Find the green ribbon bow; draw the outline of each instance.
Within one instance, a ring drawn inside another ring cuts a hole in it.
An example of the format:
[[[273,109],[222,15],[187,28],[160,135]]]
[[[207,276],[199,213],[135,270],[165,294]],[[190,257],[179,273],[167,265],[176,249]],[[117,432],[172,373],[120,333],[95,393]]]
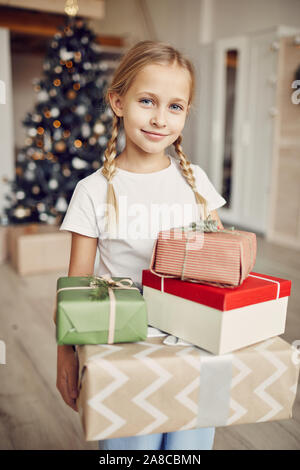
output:
[[[189,231],[212,232],[229,232],[229,233],[234,230],[234,226],[227,229],[219,230],[218,227],[218,221],[214,219],[212,219],[210,213],[206,220],[204,220],[200,219],[199,221],[195,222],[191,222],[189,225],[180,227],[183,231]]]

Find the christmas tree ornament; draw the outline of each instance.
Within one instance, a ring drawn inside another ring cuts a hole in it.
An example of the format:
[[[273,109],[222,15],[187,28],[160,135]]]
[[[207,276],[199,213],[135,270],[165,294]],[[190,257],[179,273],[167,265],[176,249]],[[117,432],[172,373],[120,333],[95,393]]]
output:
[[[72,166],[76,169],[82,169],[86,167],[88,165],[87,162],[77,157],[76,157],[72,159]]]
[[[32,128],[28,130],[28,135],[30,135],[30,137],[35,137],[37,133],[37,132],[36,128]]]
[[[46,207],[44,203],[38,203],[37,206],[37,210],[41,212],[44,212]]]
[[[34,122],[40,122],[42,120],[42,116],[39,114],[35,114],[37,113],[33,114],[32,118]]]
[[[39,214],[39,217],[40,221],[44,222],[48,222],[48,215],[46,213],[43,213]]]
[[[62,134],[63,134],[61,129],[59,128],[58,128],[54,131],[53,136],[53,138],[56,142],[57,141],[61,140],[62,136]]]
[[[82,141],[78,139],[77,138],[74,142],[74,146],[77,148],[80,148],[82,145]]]
[[[57,201],[55,207],[55,208],[58,212],[62,212],[63,214],[67,209],[67,202],[65,198],[61,196],[60,196]]]
[[[17,206],[13,211],[16,218],[21,219],[22,219],[27,216],[30,215],[31,212],[29,208],[25,208],[24,206]]]
[[[64,60],[62,61],[66,62],[73,58],[75,52],[69,51],[68,52],[66,48],[62,48],[59,53],[61,60]]]
[[[52,109],[51,107],[51,116],[55,118],[60,114],[60,112],[58,108],[57,107],[53,107]]]
[[[89,140],[89,144],[91,145],[95,145],[97,141],[97,140],[93,135]]]
[[[36,169],[36,165],[35,163],[31,161],[31,162],[28,163],[28,167],[27,168],[32,171]]]
[[[105,131],[105,127],[102,123],[98,121],[94,126],[94,132],[99,135],[104,133]]]
[[[55,128],[59,128],[61,126],[61,122],[59,120],[55,120],[53,123],[53,125]]]
[[[25,197],[25,192],[23,191],[17,191],[16,194],[17,199],[20,200],[24,199]]]
[[[106,145],[108,141],[107,137],[105,136],[100,136],[98,140],[99,143],[101,147],[107,146]]]
[[[36,185],[32,187],[32,193],[36,195],[40,193],[40,187]]]
[[[81,52],[75,52],[74,55],[75,62],[80,62],[81,60]]]
[[[71,174],[71,172],[69,168],[68,167],[64,167],[63,170],[63,174],[65,177],[69,177]]]
[[[90,62],[84,62],[83,64],[83,68],[86,70],[90,70],[92,66]]]
[[[56,143],[55,146],[55,150],[59,152],[64,152],[66,148],[66,145],[64,141],[60,141]]]
[[[85,114],[87,110],[87,109],[84,105],[80,104],[82,105],[77,106],[75,109],[76,114],[80,115],[81,116]]]
[[[88,138],[89,137],[91,133],[91,129],[89,125],[90,124],[84,123],[83,123],[81,127],[82,136],[85,138]]]
[[[52,142],[51,135],[49,131],[46,131],[44,134],[44,150],[47,152],[51,150],[52,146]]]
[[[47,92],[44,90],[43,90],[39,92],[37,96],[39,101],[39,102],[43,102],[47,101],[49,97]]]
[[[68,99],[72,100],[76,98],[76,92],[73,90],[69,90],[67,94]]]
[[[57,189],[58,185],[58,181],[54,179],[52,179],[48,182],[50,183],[48,184],[50,189],[55,190],[53,189]]]

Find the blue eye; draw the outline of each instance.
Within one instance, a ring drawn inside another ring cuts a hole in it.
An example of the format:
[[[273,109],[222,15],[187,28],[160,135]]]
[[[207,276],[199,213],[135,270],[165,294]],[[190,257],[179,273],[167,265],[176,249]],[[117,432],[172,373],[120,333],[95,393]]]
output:
[[[176,104],[171,105],[174,106],[178,106],[176,107],[180,110],[184,109],[182,107]]]
[[[142,98],[144,99],[140,99],[139,102],[152,102],[153,104],[153,100],[146,98]],[[180,106],[176,104],[172,104],[171,106],[175,106],[178,107],[174,110],[178,111],[176,110],[182,110],[184,109]]]
[[[153,101],[150,99],[144,98],[146,99],[141,99],[140,102],[149,101]]]

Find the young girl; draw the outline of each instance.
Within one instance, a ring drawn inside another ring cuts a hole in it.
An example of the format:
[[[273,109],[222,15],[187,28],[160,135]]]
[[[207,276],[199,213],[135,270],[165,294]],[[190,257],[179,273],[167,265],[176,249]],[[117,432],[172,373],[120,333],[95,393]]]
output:
[[[100,253],[97,275],[108,273],[112,276],[130,277],[142,291],[142,270],[149,268],[153,245],[159,231],[170,227],[186,225],[206,215],[205,206],[213,219],[217,219],[219,228],[223,227],[216,210],[227,202],[217,192],[200,166],[190,163],[181,147],[182,131],[193,100],[195,85],[195,74],[191,62],[167,43],[142,40],[129,50],[119,65],[106,94],[106,100],[113,112],[112,136],[107,145],[103,166],[78,182],[60,230],[72,231],[72,241],[68,276],[77,276],[93,274],[97,245]],[[99,449],[181,449],[209,449],[213,448],[214,428],[201,428],[190,430],[99,440]],[[57,387],[65,402],[76,411],[78,360],[72,346],[58,346],[57,361]],[[116,141],[121,123],[126,136],[126,144],[123,152],[116,156]],[[165,150],[169,145],[174,145],[178,159],[166,154]]]

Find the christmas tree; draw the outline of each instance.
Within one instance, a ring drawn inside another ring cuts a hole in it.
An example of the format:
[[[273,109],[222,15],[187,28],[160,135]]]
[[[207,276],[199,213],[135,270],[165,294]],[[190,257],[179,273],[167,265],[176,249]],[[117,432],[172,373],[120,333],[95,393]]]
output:
[[[6,180],[9,189],[5,197],[6,203],[0,218],[1,225],[37,222],[56,224],[61,222],[77,182],[102,166],[104,152],[111,133],[112,112],[104,100],[105,91],[112,73],[121,58],[121,50],[109,51],[94,41],[95,35],[87,26],[86,21],[80,18],[66,17],[65,24],[59,28],[47,47],[47,52],[43,64],[43,79],[35,79],[33,85],[38,97],[33,112],[28,112],[22,123],[27,128],[26,133],[25,145],[18,153],[16,159],[16,174],[14,180]],[[118,151],[122,135],[117,144]]]

